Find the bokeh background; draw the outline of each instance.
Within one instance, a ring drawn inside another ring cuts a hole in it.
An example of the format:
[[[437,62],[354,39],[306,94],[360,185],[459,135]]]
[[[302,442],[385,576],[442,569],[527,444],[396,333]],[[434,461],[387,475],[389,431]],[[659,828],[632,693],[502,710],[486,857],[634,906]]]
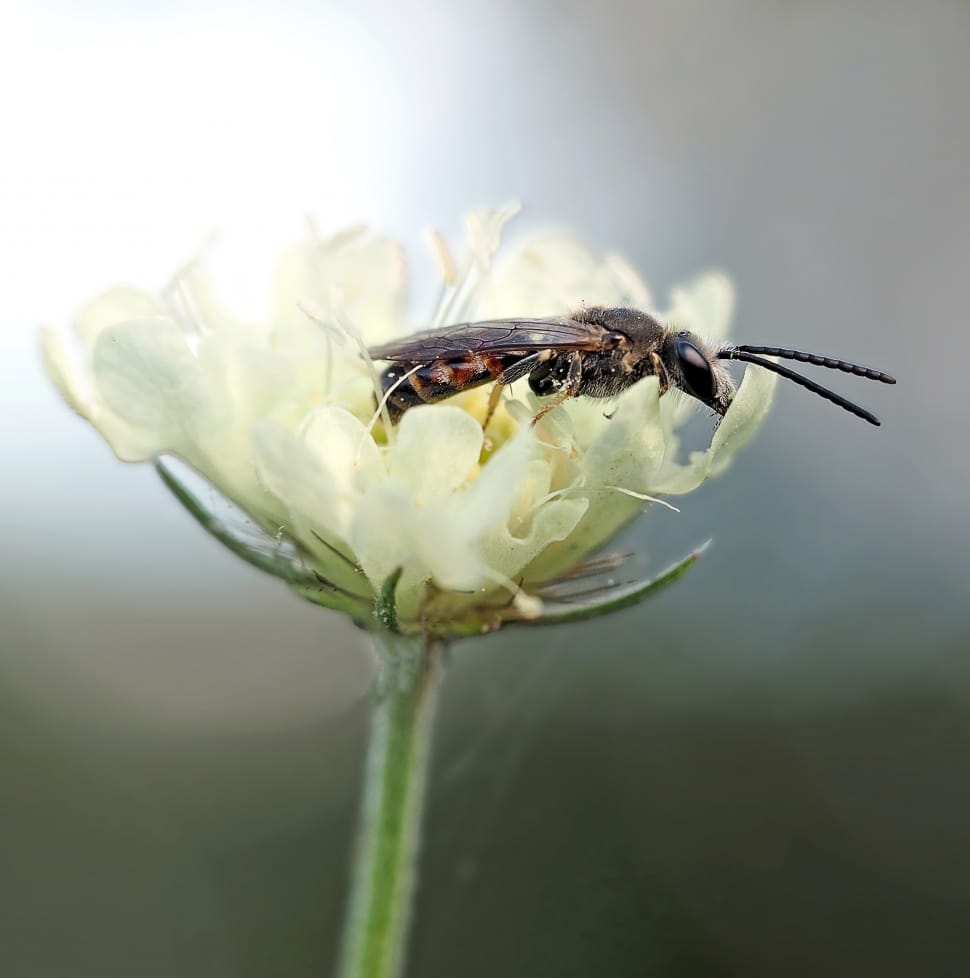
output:
[[[370,665],[359,634],[337,617],[303,604],[205,539],[147,468],[125,467],[57,399],[38,369],[36,324],[63,324],[90,295],[115,282],[157,288],[217,228],[229,259],[265,260],[313,214],[323,230],[364,219],[410,243],[418,277],[431,275],[419,232],[432,225],[457,234],[465,210],[518,197],[527,205],[519,231],[555,223],[629,257],[658,293],[710,266],[728,270],[740,290],[736,335],[870,362],[899,376],[896,389],[825,376],[884,418],[878,431],[784,383],[765,429],[728,474],[686,499],[680,516],[656,509],[626,537],[653,568],[713,535],[716,544],[686,580],[651,604],[586,627],[501,635],[456,648],[443,694],[410,970],[413,976],[943,976],[969,973],[970,615],[967,284],[970,279],[970,7],[964,2],[663,2],[183,3],[39,1],[5,4],[0,32],[0,288],[3,479],[0,485],[0,945],[9,978],[323,976],[332,964],[360,782]]]

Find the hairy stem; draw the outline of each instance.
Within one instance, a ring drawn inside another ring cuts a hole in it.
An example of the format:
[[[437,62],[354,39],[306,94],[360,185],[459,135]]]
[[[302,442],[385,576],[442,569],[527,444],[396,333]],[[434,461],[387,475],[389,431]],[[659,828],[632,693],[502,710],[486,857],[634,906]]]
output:
[[[356,853],[354,857],[349,904],[337,974],[340,978],[398,978],[403,971],[412,904],[433,719],[443,651],[441,643],[420,639],[408,639],[382,632],[373,633],[380,667],[372,715]]]

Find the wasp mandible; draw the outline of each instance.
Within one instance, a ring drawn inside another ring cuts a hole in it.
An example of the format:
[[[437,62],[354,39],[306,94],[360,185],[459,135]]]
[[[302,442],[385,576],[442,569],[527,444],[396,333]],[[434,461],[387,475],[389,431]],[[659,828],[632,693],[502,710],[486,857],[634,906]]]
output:
[[[372,359],[392,362],[381,374],[382,388],[394,422],[411,406],[444,400],[462,391],[493,382],[485,426],[496,408],[504,386],[525,377],[536,396],[553,398],[533,419],[533,423],[567,399],[580,396],[613,398],[646,376],[657,376],[661,395],[675,388],[709,406],[719,417],[725,414],[737,390],[721,361],[738,359],[778,373],[872,424],[881,424],[871,412],[787,367],[762,357],[771,356],[835,369],[892,385],[897,381],[884,372],[837,359],[777,347],[713,344],[690,332],[668,328],[649,315],[636,309],[591,307],[564,318],[515,318],[460,324],[422,332],[369,349]]]

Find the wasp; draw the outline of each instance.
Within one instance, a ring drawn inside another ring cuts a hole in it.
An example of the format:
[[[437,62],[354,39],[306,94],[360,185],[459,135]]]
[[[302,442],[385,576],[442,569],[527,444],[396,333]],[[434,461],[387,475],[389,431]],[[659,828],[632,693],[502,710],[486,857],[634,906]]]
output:
[[[830,368],[891,385],[897,381],[884,372],[838,359],[778,347],[713,344],[691,332],[667,327],[646,313],[630,308],[590,307],[566,317],[501,319],[454,325],[422,332],[369,349],[372,359],[391,362],[381,373],[382,389],[391,417],[395,422],[412,406],[442,401],[460,392],[493,382],[485,426],[497,406],[504,387],[525,377],[536,396],[552,398],[533,419],[533,424],[565,400],[575,397],[613,398],[645,377],[658,377],[661,395],[674,388],[707,405],[720,418],[725,414],[737,390],[722,362],[734,360],[755,364],[787,378],[874,425],[881,424],[873,413],[781,364],[763,358],[769,356]]]

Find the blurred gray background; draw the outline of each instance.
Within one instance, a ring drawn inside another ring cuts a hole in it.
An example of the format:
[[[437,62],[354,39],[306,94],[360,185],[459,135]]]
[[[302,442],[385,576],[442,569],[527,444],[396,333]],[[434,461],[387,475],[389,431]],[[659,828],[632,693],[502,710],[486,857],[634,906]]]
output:
[[[0,275],[2,435],[0,721],[0,943],[8,976],[304,977],[327,974],[338,930],[364,742],[370,664],[355,630],[237,562],[194,527],[147,467],[125,467],[55,397],[38,370],[36,323],[63,323],[92,294],[117,281],[158,288],[213,228],[257,251],[296,235],[307,212],[326,230],[362,218],[407,239],[423,273],[419,230],[434,225],[455,233],[467,208],[522,197],[521,229],[555,223],[629,257],[658,293],[710,266],[728,270],[740,290],[735,335],[866,361],[897,374],[896,389],[825,376],[883,417],[878,431],[784,383],[764,430],[727,475],[684,500],[680,516],[654,510],[627,535],[653,568],[713,535],[716,545],[686,580],[651,604],[589,627],[501,635],[456,648],[443,693],[410,974],[423,976],[942,976],[967,974],[970,699],[970,454],[967,450],[968,282],[970,275],[970,7],[965,2],[485,3],[120,3],[7,5],[0,30]]]

